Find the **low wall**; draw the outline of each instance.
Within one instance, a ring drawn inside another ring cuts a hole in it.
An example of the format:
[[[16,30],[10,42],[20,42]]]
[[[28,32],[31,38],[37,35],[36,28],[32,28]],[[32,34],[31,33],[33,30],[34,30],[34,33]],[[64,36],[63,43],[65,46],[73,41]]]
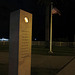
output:
[[[70,46],[70,47],[74,46],[75,48],[75,42],[53,42],[53,46]]]
[[[32,45],[39,45],[44,46],[45,45],[45,41],[32,41]]]
[[[52,42],[53,46],[64,46],[75,47],[75,42],[53,42],[53,44]],[[44,41],[34,41],[33,40],[32,45],[36,45],[45,46],[46,44],[46,42]]]
[[[75,47],[75,42],[52,42],[53,46],[64,46]],[[32,45],[45,46],[46,44],[46,42],[44,41],[32,41]],[[9,45],[9,42],[1,41],[0,40],[0,45]]]
[[[9,42],[7,41],[0,41],[0,45],[9,45]]]

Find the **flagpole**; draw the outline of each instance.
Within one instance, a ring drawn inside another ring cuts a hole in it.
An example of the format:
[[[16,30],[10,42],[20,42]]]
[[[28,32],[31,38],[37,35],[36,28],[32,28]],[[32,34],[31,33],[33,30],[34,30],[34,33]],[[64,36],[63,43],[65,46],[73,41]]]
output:
[[[53,2],[51,2],[51,14],[50,25],[50,53],[53,53],[52,48],[52,14]]]

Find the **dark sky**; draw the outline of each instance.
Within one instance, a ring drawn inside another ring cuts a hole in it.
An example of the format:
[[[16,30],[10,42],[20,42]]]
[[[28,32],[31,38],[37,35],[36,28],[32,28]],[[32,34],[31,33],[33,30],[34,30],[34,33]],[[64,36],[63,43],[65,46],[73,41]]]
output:
[[[33,40],[35,37],[39,40],[44,40],[45,38],[45,33],[44,35],[45,29],[45,18],[44,20],[45,16],[45,7],[43,4],[42,6],[38,4],[37,3],[36,1],[38,0],[0,0],[0,38],[5,37],[5,38],[9,38],[9,34],[10,18],[10,13],[13,11],[20,9],[22,9],[29,12],[33,14]],[[57,15],[59,14],[53,15],[53,40],[55,40],[57,38],[67,38],[71,41],[73,41],[75,32],[75,27],[74,29],[75,23],[75,0],[53,0],[55,1],[53,5],[59,9],[61,13],[61,16]]]

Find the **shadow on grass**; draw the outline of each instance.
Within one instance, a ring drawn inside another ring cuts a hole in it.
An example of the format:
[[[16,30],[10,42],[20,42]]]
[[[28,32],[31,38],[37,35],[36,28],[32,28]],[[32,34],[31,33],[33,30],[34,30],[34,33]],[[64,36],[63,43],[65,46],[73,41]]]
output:
[[[34,67],[36,68],[32,67],[31,68],[31,75],[56,75],[56,73],[60,70],[56,69],[52,69],[44,68],[40,68]],[[0,75],[8,75],[8,64],[0,64]]]
[[[34,68],[32,67],[31,71],[31,75],[56,75],[57,74],[59,69],[55,69],[43,68]]]

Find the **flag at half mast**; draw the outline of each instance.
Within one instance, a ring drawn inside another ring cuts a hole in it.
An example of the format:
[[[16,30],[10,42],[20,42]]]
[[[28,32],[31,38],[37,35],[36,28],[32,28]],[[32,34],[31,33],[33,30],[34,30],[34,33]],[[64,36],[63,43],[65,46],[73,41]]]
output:
[[[53,8],[53,2],[51,2],[51,13],[50,26],[50,51],[48,52],[53,53],[52,48],[52,16],[53,14],[57,14],[61,15],[59,10],[57,8]]]
[[[61,15],[59,10],[56,8],[52,8],[52,16],[53,14],[57,14]]]

